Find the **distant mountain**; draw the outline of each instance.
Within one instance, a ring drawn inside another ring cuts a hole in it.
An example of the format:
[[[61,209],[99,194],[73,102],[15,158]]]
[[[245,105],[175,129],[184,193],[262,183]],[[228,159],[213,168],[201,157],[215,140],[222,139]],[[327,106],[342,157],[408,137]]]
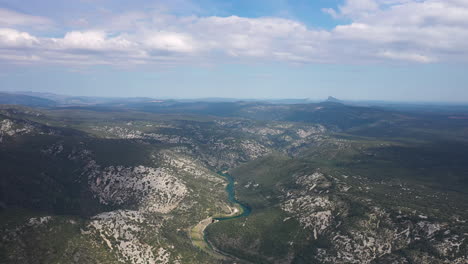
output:
[[[285,98],[287,99],[268,99],[264,101],[266,102],[276,104],[304,104],[314,102],[307,98],[299,99],[289,99]]]
[[[263,101],[213,102],[198,101],[162,100],[147,98],[111,98],[89,97],[66,97],[55,101],[48,99],[26,95],[10,94],[5,93],[0,104],[20,104],[28,106],[58,106],[69,109],[85,109],[99,112],[131,110],[157,114],[182,114],[245,118],[261,121],[283,121],[320,124],[332,129],[347,130],[363,126],[367,126],[405,121],[409,118],[394,110],[371,107],[355,106],[347,104],[342,104],[340,100],[330,96],[327,101],[319,103],[275,103]],[[373,126],[375,130],[379,126]]]
[[[344,102],[332,96],[329,96],[326,101],[327,102],[342,103]]]
[[[17,91],[13,92],[8,92],[12,94],[31,96],[48,99],[51,100],[58,102],[59,102],[64,99],[69,97],[70,96],[60,94],[56,94],[47,92],[42,92],[24,91]]]
[[[57,105],[57,102],[52,100],[33,96],[18,94],[12,94],[8,93],[0,92],[0,104],[8,104],[21,105],[39,107],[52,107]]]
[[[130,98],[122,97],[107,97],[85,96],[72,96],[50,93],[41,92],[23,91],[16,92],[9,93],[9,94],[30,96],[35,97],[51,100],[56,102],[57,105],[64,106],[78,106],[101,105],[117,104],[128,103],[135,103],[152,102],[157,99],[146,97],[128,97]]]
[[[330,128],[337,128],[341,130],[345,130],[357,127],[369,125],[376,123],[383,124],[386,122],[394,122],[406,120],[407,118],[399,112],[372,107],[355,106],[351,105],[328,101],[320,103],[290,104],[276,104],[262,101],[236,102],[183,102],[172,100],[151,100],[143,98],[133,100],[111,101],[107,103],[88,105],[69,104],[67,108],[76,108],[97,111],[114,111],[131,110],[157,114],[172,114],[205,115],[221,117],[229,117],[246,118],[261,121],[284,121],[320,124]],[[63,107],[68,105],[60,104]]]

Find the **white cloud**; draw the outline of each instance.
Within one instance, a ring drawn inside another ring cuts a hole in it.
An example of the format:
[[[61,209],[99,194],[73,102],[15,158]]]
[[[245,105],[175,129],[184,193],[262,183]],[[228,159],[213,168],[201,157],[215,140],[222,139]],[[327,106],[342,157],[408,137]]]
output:
[[[146,46],[151,50],[160,51],[178,52],[189,53],[196,51],[196,45],[190,35],[183,34],[171,32],[157,32],[151,34],[145,41]]]
[[[100,51],[122,50],[126,50],[132,48],[133,44],[123,36],[108,38],[106,33],[101,31],[87,31],[83,32],[77,31],[73,31],[65,34],[64,39],[54,39],[60,48],[69,49],[78,49]]]
[[[8,28],[0,28],[0,46],[11,48],[22,48],[26,47],[31,46],[38,43],[39,42],[37,38],[32,36],[28,33],[24,32],[20,32],[16,30]]]
[[[0,8],[0,26],[8,27],[15,26],[30,26],[38,28],[51,26],[53,24],[52,21],[46,18],[38,16],[35,16],[19,13],[8,9]]]
[[[371,12],[359,10],[353,13],[353,23],[338,26],[332,31],[334,37],[352,47],[367,49],[378,57],[425,63],[436,61],[468,61],[468,0],[428,0],[424,1],[408,0],[373,0],[379,6]],[[349,13],[343,13],[341,6],[336,16],[349,16]],[[352,5],[359,1],[348,0],[345,5]],[[386,52],[382,53],[381,50],[392,50],[392,52]]]
[[[376,0],[346,0],[344,5],[343,5],[339,7],[340,13],[343,16],[354,18],[358,18],[367,16],[371,14],[379,9],[379,6]]]
[[[344,18],[348,21],[330,30],[320,30],[309,27],[298,21],[273,17],[247,18],[235,16],[219,17],[175,16],[154,11],[142,12],[132,12],[115,15],[106,22],[97,24],[93,27],[65,33],[62,38],[41,37],[17,30],[13,27],[0,29],[0,50],[11,59],[0,58],[14,63],[16,58],[38,58],[44,62],[71,64],[95,63],[110,64],[142,64],[208,62],[236,60],[253,61],[283,61],[295,63],[323,62],[328,63],[377,63],[401,61],[412,63],[428,63],[440,61],[455,61],[468,62],[468,0],[347,0],[344,4],[336,9],[323,10],[338,19]]]
[[[228,17],[215,17],[201,18],[192,22],[190,28],[200,42],[204,43],[205,47],[216,51],[227,56],[238,58],[248,58],[268,60],[285,60],[287,57],[296,62],[309,60],[318,55],[314,52],[316,44],[324,42],[328,36],[328,32],[310,30],[303,24],[292,20],[276,18],[259,18],[253,19],[234,16]]]
[[[390,51],[384,51],[379,53],[378,54],[378,55],[384,57],[382,58],[387,58],[397,60],[401,60],[412,61],[422,63],[427,63],[435,61],[436,60],[427,56],[416,53],[402,53]]]
[[[64,38],[61,40],[57,40],[60,42],[67,48],[88,49],[96,50],[104,48],[106,43],[106,34],[103,32],[91,31],[85,32],[73,31],[65,34]]]

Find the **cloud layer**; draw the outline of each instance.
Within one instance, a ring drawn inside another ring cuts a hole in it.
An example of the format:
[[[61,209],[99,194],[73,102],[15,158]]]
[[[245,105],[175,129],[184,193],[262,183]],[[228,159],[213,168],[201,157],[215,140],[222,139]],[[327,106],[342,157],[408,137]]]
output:
[[[395,63],[468,62],[468,0],[346,0],[344,4],[335,9],[322,10],[343,23],[330,30],[322,30],[309,27],[299,21],[274,17],[248,18],[235,16],[223,17],[174,16],[164,12],[131,12],[110,16],[105,22],[93,23],[77,20],[77,29],[63,33],[61,37],[48,37],[46,29],[58,24],[46,18],[23,14],[5,9],[0,9],[0,62],[19,64],[44,63],[75,65],[108,64],[113,65],[198,63],[211,63],[235,61],[249,62],[278,61],[294,63]]]

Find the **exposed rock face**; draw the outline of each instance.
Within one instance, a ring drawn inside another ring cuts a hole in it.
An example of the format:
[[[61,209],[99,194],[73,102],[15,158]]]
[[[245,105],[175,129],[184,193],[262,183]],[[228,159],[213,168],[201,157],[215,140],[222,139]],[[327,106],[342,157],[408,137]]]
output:
[[[313,229],[315,238],[329,227],[333,219],[332,211],[326,209],[331,209],[333,205],[328,199],[323,197],[303,196],[304,197],[294,198],[289,200],[283,204],[283,210],[297,216],[298,220],[304,227]]]
[[[43,125],[36,124],[32,122],[20,120],[20,121],[9,119],[4,119],[0,121],[0,143],[4,142],[6,136],[10,137],[14,137],[24,135],[30,135],[34,134],[41,135],[56,135],[61,133],[58,131]]]
[[[148,223],[144,216],[138,211],[120,210],[115,211],[104,213],[94,216],[88,226],[86,231],[82,231],[84,235],[98,235],[104,241],[108,248],[116,253],[119,257],[120,261],[124,263],[145,264],[168,263],[168,258],[165,251],[158,251],[158,255],[153,254],[153,248],[142,240],[141,235],[145,225],[151,224],[153,232],[157,232],[159,225],[152,223]]]
[[[426,216],[415,211],[410,215],[389,212],[373,204],[371,200],[365,201],[367,203],[365,213],[359,216],[350,218],[350,206],[338,193],[346,193],[351,187],[333,177],[327,176],[318,171],[309,175],[294,176],[296,188],[285,190],[281,207],[285,211],[298,220],[305,230],[310,233],[310,239],[315,240],[319,238],[323,238],[329,241],[329,247],[317,249],[316,259],[322,263],[388,263],[430,263],[466,263],[466,253],[461,252],[466,249],[467,234],[463,236],[451,234],[450,228],[456,228],[456,223],[450,225],[431,220]],[[402,259],[393,253],[406,248],[415,243],[424,242],[432,244],[440,258],[423,254],[413,254],[407,258]]]
[[[28,223],[29,226],[37,226],[45,224],[49,222],[53,219],[52,218],[51,216],[45,216],[43,217],[30,218],[29,220]]]
[[[92,130],[103,133],[104,137],[105,138],[134,139],[156,140],[164,143],[175,144],[192,144],[193,142],[188,138],[171,134],[167,134],[151,132],[144,132],[137,129],[133,129],[131,123],[126,125],[130,127],[108,126],[98,126],[92,127]]]
[[[444,237],[444,239],[435,244],[435,247],[439,253],[440,254],[444,256],[454,257],[460,253],[462,249],[461,247],[468,238],[466,234],[465,233],[465,237],[462,237],[458,235],[449,235],[451,233],[446,231],[445,235],[449,236]]]
[[[272,150],[265,146],[257,142],[248,140],[239,141],[234,138],[226,138],[222,140],[214,140],[207,144],[208,150],[201,150],[200,148],[196,148],[196,155],[198,155],[199,159],[205,163],[210,167],[213,167],[218,169],[235,167],[239,165],[240,163],[252,160],[270,153]]]
[[[276,136],[284,133],[285,131],[282,129],[273,128],[267,127],[250,127],[248,128],[242,128],[242,131],[247,132],[252,134],[256,134],[264,136]]]
[[[217,142],[212,143],[217,146],[217,148],[229,153],[231,160],[236,159],[242,161],[249,161],[266,155],[270,153],[274,150],[283,152],[292,155],[298,155],[303,150],[312,145],[319,144],[329,138],[324,134],[328,131],[324,126],[316,124],[306,124],[295,125],[276,122],[265,124],[260,124],[249,121],[235,121],[217,120],[216,123],[223,128],[241,133],[245,133],[256,139],[254,140],[245,140],[241,142],[241,148],[237,147],[236,140],[229,141]],[[239,165],[239,162],[230,161],[227,167],[234,167]],[[214,164],[211,161],[210,165]]]
[[[148,159],[146,166],[125,166],[119,165],[103,166],[96,162],[96,154],[83,143],[68,146],[61,139],[40,149],[40,155],[58,160],[65,160],[78,167],[76,183],[85,186],[105,208],[117,208],[112,211],[101,213],[79,223],[81,231],[80,238],[96,246],[98,250],[118,259],[120,263],[138,264],[149,263],[180,263],[184,260],[163,233],[173,234],[190,227],[191,223],[212,214],[206,207],[211,206],[211,210],[221,212],[226,208],[224,188],[225,181],[203,165],[204,163],[185,154],[186,148],[176,148],[172,151],[168,149],[152,153]],[[0,238],[0,245],[5,242],[19,244],[28,232],[39,232],[43,229],[49,228],[47,232],[58,232],[55,226],[61,227],[49,216],[30,218],[20,231],[9,230],[4,232],[9,237]],[[75,264],[85,260],[88,253],[77,253]],[[204,188],[194,188],[194,184],[201,184]],[[25,248],[19,255],[24,254],[30,249]],[[180,221],[176,224],[177,230],[172,226],[175,221]]]
[[[9,119],[5,119],[1,121],[0,122],[0,143],[4,141],[4,136],[7,136],[12,137],[18,135],[29,134],[33,132],[34,131],[34,127],[28,124],[18,124]]]
[[[326,132],[326,130],[324,126],[320,125],[315,125],[317,126],[311,126],[306,128],[298,129],[296,131],[297,135],[301,138],[303,139],[315,134],[322,134]]]
[[[176,154],[171,151],[166,151],[159,154],[160,162],[164,164],[164,167],[171,169],[172,173],[178,174],[179,176],[184,173],[187,173],[196,179],[201,179],[218,184],[221,184],[225,182],[221,178],[214,175],[211,171],[195,160],[186,155],[180,154]]]
[[[174,131],[181,131],[180,128],[175,128],[169,125],[164,124],[156,126],[150,125],[140,126],[138,130],[130,122],[127,126],[93,126],[91,132],[105,138],[136,139],[146,141],[156,141],[169,144],[185,144],[192,155],[197,157],[209,166],[219,169],[226,167],[234,167],[243,162],[249,161],[270,153],[272,150],[267,146],[255,140],[240,140],[235,137],[221,137],[203,133],[202,129],[199,125],[189,124],[184,126],[185,132],[185,136],[174,134]],[[276,133],[274,131],[281,133],[281,131],[266,127],[256,127],[249,131],[253,133],[260,132],[258,133],[267,135]],[[239,126],[238,122],[229,122],[219,121],[215,124],[226,126]],[[241,126],[236,129],[242,130]],[[199,147],[203,144],[203,148]]]
[[[113,206],[128,206],[137,207],[141,211],[159,213],[168,213],[177,207],[182,200],[187,196],[189,191],[181,179],[173,175],[174,171],[164,167],[156,168],[144,166],[135,166],[131,167],[119,166],[113,166],[103,167],[94,161],[92,152],[86,149],[80,150],[75,149],[68,155],[68,159],[83,162],[85,165],[81,174],[87,181],[91,191],[101,204]],[[60,145],[54,145],[42,152],[47,153],[55,156],[58,151],[64,150]]]
[[[143,210],[154,212],[167,213],[174,209],[187,194],[187,188],[180,180],[170,174],[165,170],[161,168],[152,168],[140,166],[130,168],[121,166],[113,166],[107,167],[101,170],[99,166],[90,162],[88,169],[88,178],[91,189],[103,204],[120,205],[136,202]]]
[[[270,150],[264,146],[254,141],[252,141],[246,140],[241,143],[241,147],[243,151],[247,155],[248,159],[253,160],[257,158],[265,155],[270,152]]]
[[[334,230],[330,235],[333,245],[332,249],[323,249],[318,258],[327,263],[368,263],[377,258],[390,253],[401,241],[395,240],[396,232],[396,228],[385,214],[384,212],[380,211],[376,208],[375,212],[368,215],[368,219],[363,219],[359,221],[351,228],[344,231],[338,231]],[[392,228],[384,227],[385,226],[392,226]]]
[[[135,166],[131,167],[119,166],[113,166],[103,167],[94,160],[92,152],[86,149],[79,150],[74,149],[67,159],[85,162],[82,175],[87,181],[90,189],[95,196],[102,204],[117,207],[127,207],[136,208],[132,210],[118,210],[102,213],[93,217],[82,233],[91,240],[95,240],[104,245],[117,255],[121,263],[141,264],[146,263],[180,263],[181,256],[171,253],[173,247],[165,241],[164,243],[147,243],[146,233],[150,232],[152,237],[159,237],[159,232],[165,228],[171,221],[173,212],[176,208],[178,213],[190,212],[192,206],[197,205],[198,190],[191,190],[184,182],[184,176],[204,182],[208,187],[217,184],[221,187],[216,192],[221,191],[224,181],[198,162],[183,154],[170,151],[163,151],[152,156],[153,162],[161,167]],[[58,143],[45,150],[48,155],[54,155],[60,148]],[[190,193],[195,199],[186,200]]]
[[[331,201],[327,195],[320,194],[332,185],[323,174],[319,172],[316,172],[310,175],[305,175],[296,177],[296,183],[300,188],[292,191],[288,191],[285,196],[285,200],[281,206],[283,210],[295,216],[304,227],[313,230],[314,239],[317,239],[318,235],[320,235],[332,224],[333,218],[333,214],[336,208],[335,203]]]
[[[8,119],[5,119],[0,122],[0,130],[2,134],[5,134],[10,136],[14,135],[16,131],[13,128],[13,123],[12,121]]]

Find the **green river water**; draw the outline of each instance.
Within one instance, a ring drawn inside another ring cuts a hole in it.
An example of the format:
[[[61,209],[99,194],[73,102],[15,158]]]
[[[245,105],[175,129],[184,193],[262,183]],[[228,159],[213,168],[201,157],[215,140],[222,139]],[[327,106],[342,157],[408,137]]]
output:
[[[228,185],[226,186],[226,190],[228,194],[228,199],[231,203],[239,205],[241,208],[241,213],[233,216],[214,218],[216,220],[220,221],[238,218],[243,217],[249,216],[251,212],[251,208],[249,206],[242,203],[237,200],[235,194],[235,189],[234,178],[230,175],[226,173],[219,172],[218,174],[224,177],[228,180]]]

